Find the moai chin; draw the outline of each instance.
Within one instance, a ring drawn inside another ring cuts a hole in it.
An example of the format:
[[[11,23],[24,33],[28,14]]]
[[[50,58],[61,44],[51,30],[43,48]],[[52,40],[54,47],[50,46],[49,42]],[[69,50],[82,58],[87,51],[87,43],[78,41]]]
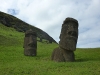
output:
[[[25,33],[24,44],[24,55],[29,56],[36,56],[37,54],[37,36],[36,32],[35,32],[30,29],[31,30],[27,30]]]
[[[76,46],[78,37],[78,21],[72,18],[68,18],[70,17],[66,18],[62,25],[61,33],[59,39],[60,37],[59,46],[59,47],[55,49],[54,50],[51,57],[52,60],[60,62],[75,61],[75,57],[74,52],[76,50]]]

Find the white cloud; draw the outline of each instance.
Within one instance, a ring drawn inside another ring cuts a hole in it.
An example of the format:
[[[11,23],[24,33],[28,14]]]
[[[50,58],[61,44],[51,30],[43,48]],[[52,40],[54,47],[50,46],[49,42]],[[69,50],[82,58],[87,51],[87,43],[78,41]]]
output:
[[[48,33],[51,36],[58,42],[59,41],[59,37],[61,29],[61,26],[66,17],[72,17],[78,20],[79,24],[79,35],[78,40],[77,47],[100,47],[100,35],[99,31],[100,27],[100,0],[68,0],[0,0],[1,4],[0,5],[0,11],[3,11],[7,13],[8,9],[11,9],[18,10],[18,12],[15,16],[30,24],[42,29]]]

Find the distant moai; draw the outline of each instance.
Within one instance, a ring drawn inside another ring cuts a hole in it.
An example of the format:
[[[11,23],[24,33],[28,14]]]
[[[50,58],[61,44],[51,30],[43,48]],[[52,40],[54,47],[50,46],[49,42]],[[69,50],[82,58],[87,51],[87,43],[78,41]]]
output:
[[[75,61],[75,57],[74,52],[76,50],[76,46],[78,37],[78,21],[75,19],[71,18],[67,17],[69,18],[66,18],[62,25],[61,33],[59,39],[60,37],[59,45],[60,46],[54,49],[52,54],[51,59],[58,62],[70,62],[68,61],[72,62],[70,61]]]
[[[25,33],[24,44],[24,55],[29,56],[36,56],[37,54],[37,36],[36,32],[32,31],[32,29],[29,30],[28,29]]]

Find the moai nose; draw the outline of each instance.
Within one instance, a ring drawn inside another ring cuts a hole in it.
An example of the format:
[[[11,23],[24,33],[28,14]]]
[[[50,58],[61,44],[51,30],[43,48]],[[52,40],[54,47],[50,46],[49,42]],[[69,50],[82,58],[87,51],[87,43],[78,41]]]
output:
[[[31,35],[29,38],[29,41],[28,45],[31,46],[32,46],[34,42],[33,41],[33,37]]]

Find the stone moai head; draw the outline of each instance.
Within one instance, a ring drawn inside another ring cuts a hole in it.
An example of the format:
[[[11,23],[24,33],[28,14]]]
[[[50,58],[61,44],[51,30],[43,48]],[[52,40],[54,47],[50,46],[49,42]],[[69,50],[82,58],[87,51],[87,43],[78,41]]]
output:
[[[60,37],[59,46],[64,49],[72,51],[75,51],[76,50],[76,46],[78,37],[78,21],[72,18],[66,18],[62,25],[62,27]]]
[[[37,36],[36,32],[35,32],[30,29],[31,30],[29,30],[25,32],[24,45],[24,55],[29,56],[36,56],[37,54]]]

